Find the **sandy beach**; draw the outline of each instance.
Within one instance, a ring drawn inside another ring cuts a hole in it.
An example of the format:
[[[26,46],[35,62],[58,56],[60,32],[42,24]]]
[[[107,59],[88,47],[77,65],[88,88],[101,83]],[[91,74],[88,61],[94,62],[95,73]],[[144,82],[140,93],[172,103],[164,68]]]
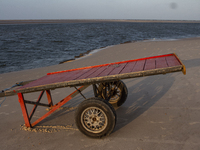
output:
[[[128,97],[125,103],[116,110],[117,116],[117,124],[112,134],[102,139],[92,139],[87,137],[77,130],[74,119],[74,113],[77,106],[84,99],[79,95],[64,106],[64,108],[57,111],[38,125],[38,128],[48,128],[51,133],[39,131],[35,132],[25,131],[21,127],[24,123],[20,106],[17,96],[6,97],[6,99],[0,108],[0,149],[4,150],[39,149],[43,150],[64,149],[79,149],[83,150],[104,149],[118,150],[122,149],[133,150],[158,150],[162,149],[167,150],[186,150],[191,149],[198,150],[200,146],[200,133],[199,129],[200,123],[200,104],[199,100],[200,94],[200,38],[163,41],[147,41],[127,43],[109,47],[97,52],[73,61],[57,65],[47,67],[8,73],[0,74],[0,89],[2,90],[11,86],[17,82],[36,79],[46,75],[46,73],[77,68],[108,63],[134,59],[170,53],[176,53],[185,65],[187,73],[184,75],[180,72],[168,74],[123,80],[128,88]],[[57,89],[52,91],[52,96],[55,103],[70,94],[75,89],[71,88]],[[40,107],[32,118],[35,120],[43,114],[47,112],[46,108]],[[83,92],[86,98],[94,97],[91,86]],[[26,99],[37,100],[38,93],[26,94]],[[2,97],[0,104],[4,99]]]

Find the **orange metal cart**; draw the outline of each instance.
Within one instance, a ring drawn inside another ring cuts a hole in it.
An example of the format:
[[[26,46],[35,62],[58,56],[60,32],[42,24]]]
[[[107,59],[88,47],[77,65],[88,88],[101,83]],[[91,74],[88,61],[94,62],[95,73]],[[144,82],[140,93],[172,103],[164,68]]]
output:
[[[125,101],[128,93],[126,86],[121,80],[123,79],[140,77],[147,76],[177,72],[181,71],[186,75],[186,69],[184,65],[181,61],[176,54],[165,54],[167,55],[162,55],[119,62],[87,67],[61,71],[49,73],[45,76],[31,82],[22,82],[23,86],[19,87],[14,90],[9,89],[1,92],[0,97],[13,95],[17,94],[22,111],[26,127],[33,127],[66,103],[79,93],[84,97],[81,92],[85,89],[90,85],[92,85],[94,90],[94,97],[86,100],[79,104],[78,108],[75,116],[76,124],[80,131],[86,135],[92,137],[100,137],[108,135],[112,132],[115,126],[116,122],[116,114],[113,106],[118,106],[122,105]],[[64,87],[75,87],[76,90],[65,98],[56,104],[54,104],[51,95],[51,90],[58,88],[62,88]],[[32,115],[33,116],[37,106],[41,106],[50,107],[50,111],[37,120],[31,124]],[[37,101],[29,101],[24,99],[24,94],[34,92],[41,91]],[[45,92],[47,96],[48,104],[40,103],[40,101]],[[32,110],[30,114],[28,114],[26,104],[30,104],[34,105]],[[76,86],[81,86],[80,88],[76,88]]]

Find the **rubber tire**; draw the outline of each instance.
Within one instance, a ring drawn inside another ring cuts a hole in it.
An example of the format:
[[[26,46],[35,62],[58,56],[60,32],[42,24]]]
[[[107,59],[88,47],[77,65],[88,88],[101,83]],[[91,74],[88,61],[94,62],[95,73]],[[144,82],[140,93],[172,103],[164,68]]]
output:
[[[95,97],[84,100],[82,103],[80,103],[75,113],[75,121],[78,128],[82,133],[89,137],[96,138],[101,138],[107,136],[112,132],[115,127],[116,123],[116,119],[117,119],[115,110],[112,105],[105,100],[101,98]],[[96,133],[90,132],[83,127],[81,120],[81,115],[83,111],[90,107],[95,107],[99,108],[106,114],[108,122],[107,125],[104,130],[99,133]]]
[[[126,101],[128,93],[128,90],[124,82],[120,80],[119,81],[115,81],[114,84],[119,84],[116,82],[120,82],[121,83],[119,87],[117,88],[120,88],[122,92],[121,93],[121,97],[116,103],[112,103],[113,107],[119,107],[120,106]],[[104,87],[103,83],[102,85],[101,83],[98,90],[101,91],[102,91],[102,90]],[[102,97],[104,96],[100,95],[101,98],[104,98]]]

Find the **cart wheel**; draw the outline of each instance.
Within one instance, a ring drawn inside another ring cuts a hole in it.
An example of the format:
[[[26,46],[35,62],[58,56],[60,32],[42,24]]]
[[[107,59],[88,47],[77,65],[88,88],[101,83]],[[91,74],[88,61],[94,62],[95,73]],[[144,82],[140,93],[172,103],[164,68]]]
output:
[[[119,107],[120,106],[125,102],[127,98],[128,92],[126,85],[120,80],[118,81],[102,83],[96,88],[98,88],[97,92],[102,94],[97,95],[100,97],[104,99],[108,99],[110,104],[111,104],[115,107]]]
[[[79,130],[84,134],[90,137],[97,138],[101,138],[101,137],[109,135],[113,130],[115,126],[116,122],[116,113],[114,109],[111,104],[109,104],[106,100],[96,97],[92,98],[90,98],[86,100],[85,100],[81,103],[79,105],[77,109],[75,114],[75,118],[76,124]]]

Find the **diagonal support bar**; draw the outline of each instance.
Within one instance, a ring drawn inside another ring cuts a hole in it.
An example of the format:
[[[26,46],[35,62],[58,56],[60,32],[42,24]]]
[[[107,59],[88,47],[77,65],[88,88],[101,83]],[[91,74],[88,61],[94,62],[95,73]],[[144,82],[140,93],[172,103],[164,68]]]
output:
[[[80,94],[85,100],[87,98],[82,94],[80,90],[75,87],[74,87]]]
[[[40,95],[37,101],[36,102],[36,103],[33,108],[29,116],[30,121],[32,117],[41,99],[44,93],[44,92],[43,90],[40,94]],[[24,101],[27,103],[29,102]]]
[[[85,85],[87,86],[82,86],[69,95],[65,98],[53,106],[51,110],[44,115],[33,123],[31,124],[32,128],[34,126],[43,120],[59,108],[65,104],[74,97],[78,94],[79,94],[79,91],[82,91],[88,87],[90,85]]]

